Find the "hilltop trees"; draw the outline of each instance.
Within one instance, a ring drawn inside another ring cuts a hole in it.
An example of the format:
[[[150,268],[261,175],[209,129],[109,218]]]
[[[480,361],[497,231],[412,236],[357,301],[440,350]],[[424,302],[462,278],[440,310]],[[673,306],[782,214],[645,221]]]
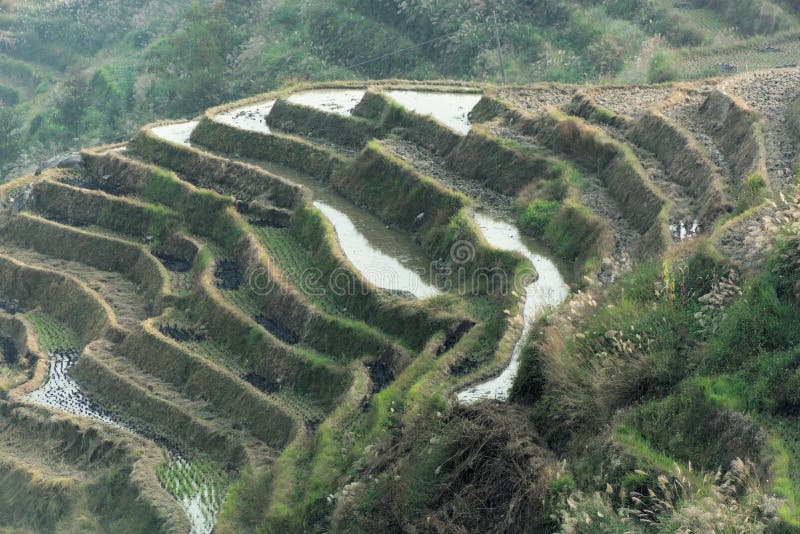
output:
[[[244,36],[233,25],[226,15],[225,4],[219,3],[209,8],[204,8],[196,4],[191,7],[186,16],[186,26],[175,34],[158,42],[148,54],[149,72],[156,75],[158,80],[149,95],[160,103],[173,102],[173,109],[178,113],[190,113],[220,102],[226,95],[225,81],[229,55],[242,43]]]
[[[0,105],[0,162],[12,159],[18,155],[20,148],[20,135],[19,128],[20,124],[19,115],[13,108],[2,105]]]

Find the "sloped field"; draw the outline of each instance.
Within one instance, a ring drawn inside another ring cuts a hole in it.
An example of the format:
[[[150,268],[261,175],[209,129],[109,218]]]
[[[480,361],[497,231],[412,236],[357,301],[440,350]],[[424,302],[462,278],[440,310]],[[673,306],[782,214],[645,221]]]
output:
[[[362,480],[371,469],[381,481],[387,467],[370,464],[400,440],[418,423],[426,430],[468,388],[505,400],[521,360],[524,378],[530,339],[540,339],[542,320],[568,322],[574,311],[602,296],[627,272],[701,241],[711,243],[744,268],[753,268],[765,259],[772,233],[754,248],[740,229],[762,223],[765,211],[778,216],[774,198],[792,186],[785,172],[798,148],[792,120],[776,125],[783,108],[760,106],[758,83],[791,87],[782,71],[726,83],[626,88],[547,86],[494,88],[450,83],[371,82],[298,87],[209,110],[194,122],[148,125],[126,144],[84,150],[79,170],[54,169],[3,186],[0,234],[0,384],[3,439],[0,443],[0,475],[14,481],[12,527],[76,531],[81,517],[114,531],[139,516],[143,530],[210,532],[219,517],[219,531],[236,532],[261,526],[268,531],[326,530],[356,513],[358,496],[379,501]],[[527,449],[549,470],[553,459],[535,448]],[[82,446],[67,455],[61,441],[81,439]],[[787,95],[781,105],[794,110],[797,95]],[[431,483],[427,471],[409,485]],[[431,458],[445,453],[430,439]],[[415,442],[396,457],[417,451]]]

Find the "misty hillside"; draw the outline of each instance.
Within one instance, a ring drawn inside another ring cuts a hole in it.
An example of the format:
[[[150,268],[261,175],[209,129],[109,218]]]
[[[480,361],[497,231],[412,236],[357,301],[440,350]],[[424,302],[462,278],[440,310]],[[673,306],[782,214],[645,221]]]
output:
[[[328,0],[193,2],[150,0],[142,3],[103,0],[14,2],[5,0],[0,7],[0,129],[10,133],[0,147],[0,166],[6,179],[34,167],[36,158],[133,132],[139,123],[159,117],[188,116],[227,100],[280,87],[288,81],[381,78],[430,79],[448,78],[481,81],[501,81],[493,16],[496,16],[507,81],[517,83],[539,81],[629,83],[700,77],[791,63],[797,44],[797,6],[791,2],[764,2],[755,0],[675,2],[670,0],[546,1],[501,0],[495,3],[467,0],[449,0],[445,2]]]

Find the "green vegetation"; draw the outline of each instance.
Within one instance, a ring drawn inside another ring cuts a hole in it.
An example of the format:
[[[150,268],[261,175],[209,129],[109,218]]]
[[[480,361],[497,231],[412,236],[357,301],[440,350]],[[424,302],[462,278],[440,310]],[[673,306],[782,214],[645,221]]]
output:
[[[210,522],[213,518],[208,515],[219,509],[230,482],[228,474],[211,462],[195,461],[188,462],[181,458],[171,457],[169,462],[157,468],[156,473],[158,480],[168,493],[174,497],[180,502],[197,502],[196,508],[204,514],[205,520]]]
[[[190,147],[164,142],[145,127],[122,151],[87,150],[81,171],[53,171],[3,187],[2,232],[6,244],[75,263],[125,276],[143,300],[141,315],[121,328],[115,319],[125,315],[111,278],[71,276],[0,256],[0,305],[21,305],[43,349],[84,348],[72,373],[87,395],[187,453],[167,458],[148,440],[28,406],[13,391],[34,369],[0,367],[0,530],[128,532],[189,530],[175,501],[193,502],[207,521],[223,503],[218,532],[682,532],[791,531],[800,530],[800,243],[790,227],[768,261],[741,272],[718,252],[742,235],[699,235],[679,243],[668,234],[671,209],[693,212],[705,232],[730,213],[742,219],[770,208],[774,174],[767,160],[768,120],[722,90],[712,92],[697,116],[733,173],[725,179],[695,137],[654,110],[630,118],[589,88],[563,109],[528,115],[502,98],[509,87],[461,83],[460,90],[489,87],[473,119],[490,121],[461,136],[392,102],[380,91],[409,82],[377,82],[350,118],[289,103],[286,90],[276,92],[271,134],[244,131],[213,121],[216,107],[201,117]],[[796,51],[797,1],[545,0],[441,0],[256,0],[21,2],[0,0],[0,169],[17,173],[41,154],[112,138],[149,119],[195,115],[226,100],[309,81],[396,78],[430,79],[428,89],[459,86],[437,80],[499,81],[494,15],[498,20],[508,82],[662,82],[738,69],[724,58],[761,55],[754,65],[771,66]],[[240,158],[283,164],[311,175],[417,241],[451,291],[421,303],[380,291],[351,269],[331,228],[305,190]],[[524,233],[537,239],[567,270],[573,301],[543,314],[522,341],[520,282],[530,269],[519,255],[499,251],[482,237],[471,215],[477,200],[447,188],[437,168],[471,181],[462,191],[485,187],[487,209],[500,196]],[[518,346],[523,360],[509,402],[452,403],[454,393],[503,369]],[[315,291],[310,275],[353,277],[349,294]],[[5,208],[26,186],[33,195],[21,213]],[[800,140],[797,101],[787,116],[788,134]],[[658,162],[692,202],[659,182]],[[398,156],[401,142],[417,146],[424,162]],[[453,251],[465,240],[473,245],[463,265]],[[586,198],[601,187],[613,201]],[[699,85],[673,85],[689,98]],[[653,88],[637,88],[646,103]],[[783,212],[763,222],[783,224]]]
[[[634,513],[632,517],[649,517],[668,530],[687,523],[699,528],[705,523],[690,523],[690,507],[707,508],[700,495],[714,494],[717,526],[750,517],[750,521],[763,521],[750,506],[765,493],[773,492],[783,499],[777,514],[788,530],[797,526],[800,485],[791,451],[799,430],[793,419],[798,406],[796,378],[799,361],[796,348],[800,340],[800,313],[791,283],[779,274],[796,258],[796,246],[783,245],[767,269],[742,282],[710,248],[702,243],[687,255],[643,266],[620,282],[592,313],[579,320],[576,331],[567,339],[558,339],[546,333],[531,340],[515,390],[516,398],[531,406],[551,448],[575,456],[570,470],[576,486],[567,491],[575,503],[596,491],[606,506],[617,506],[617,497],[602,490],[608,484]],[[742,508],[733,507],[707,484],[730,484],[737,475],[750,481],[737,489]],[[677,482],[697,486],[697,498],[688,492],[677,495],[664,493]],[[597,452],[585,457],[572,445],[589,441]],[[601,464],[618,462],[619,467],[601,474]],[[574,505],[560,511],[580,518]],[[630,519],[622,516],[611,523],[620,526]],[[700,471],[699,477],[686,467],[690,464]],[[578,509],[599,504],[584,502]],[[674,504],[671,508],[661,506],[665,500]],[[719,469],[726,476],[710,476]],[[763,487],[756,480],[767,479]]]
[[[436,2],[389,0],[283,0],[266,4],[250,0],[178,2],[174,0],[153,0],[146,5],[109,0],[82,2],[37,2],[4,2],[0,7],[0,131],[14,133],[0,142],[0,168],[9,167],[13,176],[25,172],[29,159],[130,133],[136,125],[158,118],[192,115],[224,101],[277,88],[289,82],[373,78],[500,80],[492,15],[497,16],[504,56],[506,76],[509,82],[613,80],[628,82],[658,81],[682,77],[715,74],[728,55],[741,56],[738,46],[748,53],[746,60],[732,63],[767,67],[789,62],[784,54],[757,54],[759,39],[785,36],[799,28],[796,4],[757,0],[693,1],[689,10],[663,0],[591,2],[584,0],[554,0],[532,3],[522,0],[502,0],[490,3],[455,0]],[[639,48],[656,35],[666,38],[652,57],[638,57]],[[779,47],[795,48],[790,39]]]
[[[81,345],[79,338],[76,333],[47,314],[39,312],[29,312],[25,315],[32,323],[39,343],[42,349],[47,350],[60,350],[74,348],[79,348]]]
[[[0,427],[3,431],[3,445],[0,451],[0,510],[5,528],[10,530],[76,532],[89,530],[140,533],[186,528],[186,522],[178,515],[179,510],[169,502],[169,496],[161,491],[155,478],[155,471],[157,451],[136,446],[107,428],[88,427],[68,417],[47,413],[17,404],[3,403],[0,407]]]
[[[765,180],[761,175],[755,174],[747,178],[738,198],[735,206],[734,213],[739,214],[744,212],[751,208],[760,205],[767,194],[767,189]]]
[[[519,215],[519,224],[522,231],[538,239],[551,250],[558,258],[573,266],[572,277],[581,284],[585,282],[584,275],[590,279],[598,272],[602,261],[609,252],[612,238],[606,223],[587,208],[572,200],[560,202],[535,199]]]
[[[659,50],[653,57],[650,62],[648,69],[647,78],[647,83],[662,83],[675,80],[679,77],[679,72],[676,58],[671,54],[663,50]]]
[[[520,216],[520,225],[522,230],[537,238],[541,238],[557,213],[559,209],[559,202],[538,199],[531,202]]]

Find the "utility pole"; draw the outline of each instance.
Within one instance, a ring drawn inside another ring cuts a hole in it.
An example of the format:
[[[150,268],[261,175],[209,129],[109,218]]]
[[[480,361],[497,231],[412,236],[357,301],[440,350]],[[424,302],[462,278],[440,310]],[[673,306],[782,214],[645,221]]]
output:
[[[498,23],[497,21],[496,10],[493,9],[493,13],[495,33],[497,47],[500,66],[501,76],[503,85],[506,85],[506,80],[504,66],[504,60],[502,51],[500,35]]]

